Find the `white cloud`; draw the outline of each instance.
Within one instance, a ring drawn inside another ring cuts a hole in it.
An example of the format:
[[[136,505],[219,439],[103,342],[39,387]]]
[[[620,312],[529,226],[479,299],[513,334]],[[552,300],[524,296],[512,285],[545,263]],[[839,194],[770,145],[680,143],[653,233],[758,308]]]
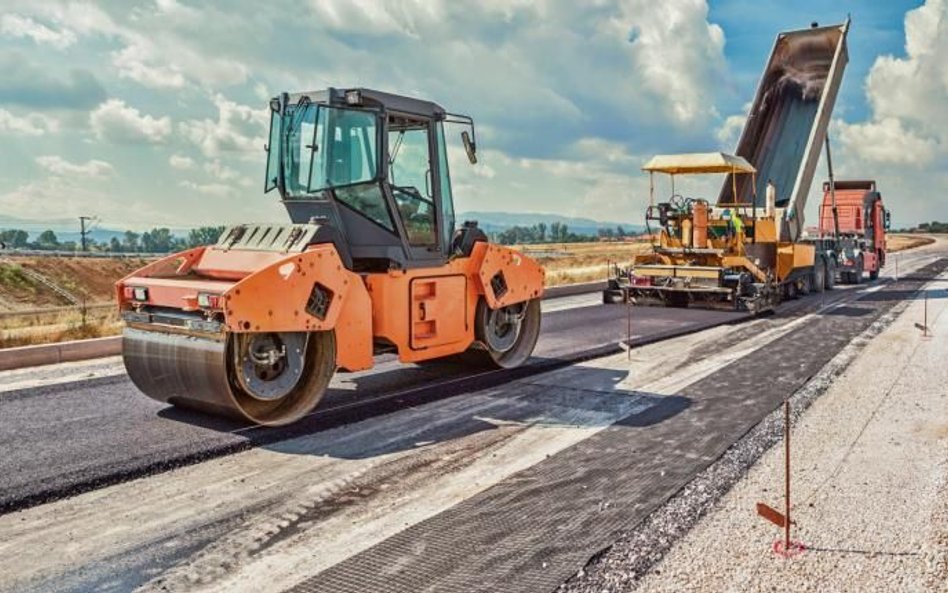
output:
[[[723,76],[726,71],[723,52],[725,43],[724,33],[720,26],[708,22],[708,6],[705,0],[683,0],[658,4],[650,0],[626,0],[620,3],[620,15],[612,21],[616,35],[632,31],[632,58],[636,73],[641,75],[641,81],[668,105],[675,121],[684,124],[699,121],[715,113],[711,98],[714,86]]]
[[[519,119],[522,128],[532,120],[555,120],[564,131],[600,118],[658,123],[670,122],[683,128],[699,124],[714,116],[714,99],[727,77],[722,28],[709,22],[706,0],[681,0],[656,4],[650,0],[598,1],[592,4],[537,1],[459,3],[448,0],[412,1],[380,0],[311,0],[310,5],[316,20],[336,39],[354,33],[383,37],[391,59],[368,61],[365,52],[342,43],[326,51],[328,80],[380,80],[406,91],[472,104],[472,97],[490,96],[490,101],[478,103],[480,111]],[[404,63],[414,64],[412,70],[392,66]],[[426,77],[413,76],[412,72],[426,72]],[[530,108],[510,110],[513,104]]]
[[[908,165],[918,169],[931,164],[941,146],[935,139],[922,136],[904,127],[903,120],[893,117],[857,124],[847,124],[843,121],[839,125],[839,138],[843,145],[860,158],[869,162]]]
[[[48,133],[52,133],[59,130],[59,121],[53,117],[45,114],[33,113],[22,115],[16,115],[4,109],[0,109],[0,134],[8,133],[13,135],[30,136],[41,136]]]
[[[172,131],[171,119],[167,116],[157,118],[149,115],[143,115],[135,108],[126,105],[124,101],[117,99],[110,99],[94,110],[90,115],[90,126],[98,139],[124,143],[161,143],[165,141]]]
[[[879,56],[874,63],[866,80],[866,94],[872,109],[872,120],[849,130],[849,140],[843,139],[847,147],[855,153],[870,160],[893,162],[904,162],[905,156],[898,153],[898,149],[922,150],[921,158],[929,162],[936,151],[944,151],[948,146],[948,59],[948,3],[944,0],[928,0],[923,6],[907,12],[905,20],[906,58],[899,58],[889,55]],[[862,142],[868,139],[893,143],[892,147],[882,147]]]
[[[37,32],[50,42],[57,33],[66,39],[58,43],[74,43],[78,36],[99,36],[119,42],[122,46],[111,53],[112,64],[120,77],[132,80],[148,88],[161,89],[180,89],[190,84],[211,89],[246,82],[250,71],[241,60],[223,56],[204,40],[202,34],[195,34],[195,28],[210,29],[209,24],[232,30],[237,17],[229,10],[222,12],[212,8],[197,8],[183,5],[173,0],[157,0],[153,6],[128,9],[122,4],[114,19],[105,8],[86,2],[49,2],[27,7],[62,28],[58,31]],[[244,19],[252,27],[254,20]]]
[[[180,170],[190,170],[195,167],[195,163],[193,159],[189,157],[181,155],[174,154],[169,157],[169,163],[171,167]]]
[[[223,183],[210,183],[202,184],[187,180],[183,180],[179,184],[181,187],[198,192],[202,194],[218,197],[224,197],[230,194],[233,194],[234,190],[231,186]]]
[[[895,198],[889,201],[895,223],[903,225],[922,220],[948,219],[948,204],[934,188],[943,187],[948,174],[944,168],[948,158],[948,59],[948,3],[944,0],[927,0],[926,4],[905,13],[905,58],[883,55],[876,58],[865,82],[866,95],[872,111],[869,120],[861,122],[836,122],[834,132],[842,147],[838,168],[840,177],[875,178],[884,196]]]
[[[5,14],[0,20],[0,33],[17,38],[31,38],[35,43],[49,45],[57,49],[62,50],[74,44],[78,38],[73,32],[67,29],[55,30],[31,18],[12,14]]]
[[[114,173],[114,169],[111,164],[104,161],[93,159],[81,164],[73,163],[55,155],[38,156],[35,160],[38,165],[55,175],[67,176],[90,177],[98,178],[110,176]]]
[[[169,16],[194,20],[200,18],[201,14],[199,10],[192,7],[183,5],[175,0],[155,0],[155,6],[159,13]]]
[[[747,115],[732,115],[727,117],[718,129],[715,134],[721,148],[726,152],[734,152],[740,139],[740,135],[746,122]]]
[[[643,157],[631,154],[620,144],[598,137],[585,137],[567,147],[563,158],[514,158],[502,151],[487,149],[479,151],[479,164],[472,167],[463,156],[463,151],[457,144],[449,147],[454,194],[457,211],[554,212],[603,220],[608,219],[637,223],[648,200],[647,181],[639,172]],[[486,176],[478,172],[479,167],[488,167],[492,174]]]
[[[266,108],[255,108],[233,102],[218,94],[213,97],[213,103],[218,107],[218,116],[216,121],[209,119],[184,121],[179,124],[181,135],[192,142],[201,149],[202,153],[209,157],[215,158],[226,152],[251,153],[262,154],[268,123]]]
[[[54,174],[42,179],[34,179],[5,193],[0,193],[0,209],[6,214],[20,218],[60,220],[85,215],[98,215],[108,222],[109,226],[121,228],[134,226],[149,228],[157,224],[171,224],[181,221],[174,214],[153,201],[131,198],[127,192],[115,191],[114,185],[118,177],[96,178]]]
[[[427,2],[420,0],[313,0],[311,6],[316,15],[334,29],[338,30],[376,34],[392,33],[413,36],[417,36],[419,28],[436,22],[444,17],[444,1]]]
[[[224,165],[218,160],[214,160],[204,164],[204,170],[215,178],[222,181],[231,181],[236,179],[239,177],[239,173],[233,169]]]
[[[159,52],[155,49],[154,45],[144,39],[140,39],[113,54],[113,63],[117,69],[120,76],[133,80],[146,87],[159,89],[164,88],[176,89],[184,87],[187,81],[177,65],[161,60],[156,57]]]

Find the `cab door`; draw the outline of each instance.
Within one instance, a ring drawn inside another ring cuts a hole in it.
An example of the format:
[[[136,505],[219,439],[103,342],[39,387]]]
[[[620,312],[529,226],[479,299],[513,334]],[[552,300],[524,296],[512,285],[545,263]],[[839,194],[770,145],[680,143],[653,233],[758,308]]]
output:
[[[464,341],[468,335],[467,316],[468,311],[466,278],[463,274],[446,276],[414,278],[410,283],[410,300],[411,314],[410,348],[417,350]]]

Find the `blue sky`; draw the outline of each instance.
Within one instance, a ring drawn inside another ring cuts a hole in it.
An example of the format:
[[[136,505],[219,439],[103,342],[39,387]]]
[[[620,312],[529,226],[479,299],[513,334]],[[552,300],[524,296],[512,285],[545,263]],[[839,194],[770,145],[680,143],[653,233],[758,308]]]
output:
[[[482,162],[473,168],[456,152],[451,167],[459,210],[551,212],[610,220],[638,220],[647,201],[647,180],[638,169],[652,153],[732,149],[775,36],[780,30],[840,22],[851,12],[850,58],[832,129],[839,175],[877,178],[899,224],[948,217],[948,201],[931,190],[948,182],[948,6],[944,0],[871,2],[705,0],[598,0],[582,3],[553,0],[295,0],[262,4],[248,0],[102,2],[51,1],[28,3],[0,0],[0,142],[0,216],[48,220],[95,214],[108,227],[180,226],[284,218],[274,195],[262,195],[266,100],[276,92],[361,85],[428,98],[476,117]],[[715,194],[717,182],[685,184],[687,192]]]

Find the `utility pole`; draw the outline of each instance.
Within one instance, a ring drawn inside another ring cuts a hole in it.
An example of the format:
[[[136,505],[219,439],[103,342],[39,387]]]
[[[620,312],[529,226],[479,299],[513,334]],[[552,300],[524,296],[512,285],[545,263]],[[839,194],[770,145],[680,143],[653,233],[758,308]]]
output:
[[[92,229],[87,230],[86,226],[86,222],[94,220],[93,217],[85,216],[79,216],[80,224],[81,248],[81,251],[86,252],[87,250],[87,236]]]

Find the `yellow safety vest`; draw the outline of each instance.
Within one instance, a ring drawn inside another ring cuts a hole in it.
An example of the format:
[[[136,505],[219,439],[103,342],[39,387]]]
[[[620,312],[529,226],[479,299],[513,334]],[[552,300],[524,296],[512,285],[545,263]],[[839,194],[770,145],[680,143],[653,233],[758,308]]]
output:
[[[735,229],[735,232],[742,232],[744,225],[739,215],[736,212],[732,214],[731,219]]]

